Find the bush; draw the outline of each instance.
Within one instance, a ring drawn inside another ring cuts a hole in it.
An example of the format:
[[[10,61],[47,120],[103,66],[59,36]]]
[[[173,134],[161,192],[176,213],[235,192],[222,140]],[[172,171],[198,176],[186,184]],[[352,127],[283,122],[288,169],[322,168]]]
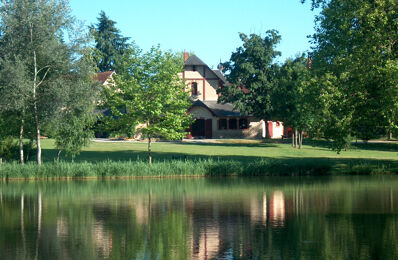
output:
[[[10,137],[7,138],[6,138],[2,141],[0,141],[0,158],[1,158],[5,161],[15,161],[19,160],[20,155],[19,154],[19,141],[14,138]],[[31,141],[24,143],[24,156],[25,161],[28,161],[35,152],[34,143]]]

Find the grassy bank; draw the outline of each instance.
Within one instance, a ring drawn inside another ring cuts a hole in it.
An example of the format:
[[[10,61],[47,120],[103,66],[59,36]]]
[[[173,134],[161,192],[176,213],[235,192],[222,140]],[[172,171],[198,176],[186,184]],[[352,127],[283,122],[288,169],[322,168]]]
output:
[[[144,161],[125,161],[119,162],[115,161],[91,162],[81,162],[75,163],[69,162],[49,163],[45,163],[40,167],[33,163],[22,165],[15,163],[11,163],[3,164],[0,168],[0,178],[4,180],[11,179],[54,178],[89,178],[93,177],[108,178],[135,177],[200,176],[293,176],[343,174],[393,174],[398,172],[398,165],[389,163],[380,162],[376,163],[372,162],[362,161],[349,162],[338,164],[328,160],[299,160],[263,159],[256,161],[245,162],[237,160],[216,160],[209,159],[196,161],[186,160],[174,160],[154,163],[151,165]]]
[[[43,140],[43,153],[45,160],[43,166],[39,168],[35,163],[20,165],[16,163],[4,163],[0,167],[0,179],[7,179],[19,178],[23,179],[34,178],[77,178],[100,177],[114,178],[123,177],[133,177],[198,176],[262,176],[285,175],[292,176],[342,174],[398,174],[398,144],[377,144],[357,145],[351,150],[338,154],[328,149],[326,142],[308,143],[302,150],[292,149],[289,144],[279,143],[265,143],[257,141],[239,141],[233,140],[207,144],[189,143],[154,143],[153,148],[154,163],[150,167],[146,160],[146,143],[93,143],[87,148],[72,162],[70,157],[62,157],[59,163],[54,161],[57,152],[54,148],[52,140]]]

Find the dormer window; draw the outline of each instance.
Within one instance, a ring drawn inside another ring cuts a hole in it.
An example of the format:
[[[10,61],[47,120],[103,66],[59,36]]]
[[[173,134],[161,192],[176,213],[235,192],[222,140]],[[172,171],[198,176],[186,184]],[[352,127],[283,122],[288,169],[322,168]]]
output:
[[[196,82],[193,82],[191,85],[192,90],[192,94],[193,96],[197,96],[198,94],[198,86]]]
[[[192,69],[195,73],[196,69],[196,65],[193,65],[193,69]]]

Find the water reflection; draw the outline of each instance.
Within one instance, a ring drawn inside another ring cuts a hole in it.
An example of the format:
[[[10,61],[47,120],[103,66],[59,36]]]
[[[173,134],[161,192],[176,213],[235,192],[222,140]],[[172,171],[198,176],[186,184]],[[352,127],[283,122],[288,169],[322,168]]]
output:
[[[225,180],[209,179],[112,181],[68,182],[0,183],[0,259],[210,259],[275,258],[331,258],[335,259],[358,258],[368,258],[393,259],[398,257],[398,222],[397,201],[398,177],[361,178],[354,177],[329,179],[231,179]]]

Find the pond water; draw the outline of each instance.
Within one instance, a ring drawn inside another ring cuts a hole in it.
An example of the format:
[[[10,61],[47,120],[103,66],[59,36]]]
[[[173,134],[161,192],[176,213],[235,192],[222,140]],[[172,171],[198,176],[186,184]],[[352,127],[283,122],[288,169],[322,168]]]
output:
[[[245,178],[216,179],[212,178],[73,181],[0,182],[0,259],[217,259],[398,259],[398,177],[392,176],[371,177],[367,177]]]

